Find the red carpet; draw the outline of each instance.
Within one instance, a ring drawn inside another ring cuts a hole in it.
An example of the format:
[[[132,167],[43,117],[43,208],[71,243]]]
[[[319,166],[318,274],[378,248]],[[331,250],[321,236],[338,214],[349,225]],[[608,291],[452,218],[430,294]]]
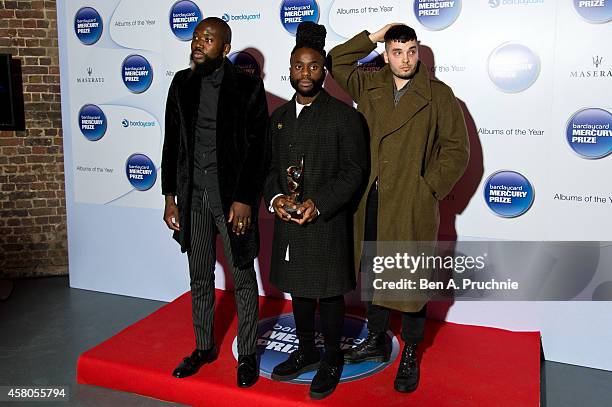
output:
[[[394,391],[392,385],[398,361],[382,371],[364,379],[341,383],[335,392],[323,401],[310,401],[307,385],[274,382],[263,377],[250,389],[239,389],[235,384],[235,361],[231,348],[236,332],[236,320],[233,293],[218,290],[215,326],[217,344],[220,348],[219,359],[211,365],[204,366],[197,375],[184,379],[175,379],[170,374],[179,361],[193,350],[194,342],[191,320],[190,296],[186,294],[82,355],[79,359],[77,369],[78,383],[95,385],[190,405],[223,406],[243,405],[265,406],[318,404],[344,406],[497,406],[525,407],[539,405],[540,357],[539,332],[519,333],[489,328],[428,321],[426,343],[421,365],[421,381],[418,390],[411,394],[401,394]],[[290,312],[290,302],[261,297],[260,318]],[[393,331],[397,332],[397,321],[393,322]]]

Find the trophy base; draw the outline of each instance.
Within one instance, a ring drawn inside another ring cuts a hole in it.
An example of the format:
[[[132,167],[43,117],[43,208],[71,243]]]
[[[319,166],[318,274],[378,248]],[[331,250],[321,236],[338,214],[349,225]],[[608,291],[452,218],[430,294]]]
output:
[[[286,205],[285,204],[284,209],[288,214],[290,214],[292,219],[302,219],[303,215],[297,213],[297,209],[293,209],[290,205]]]

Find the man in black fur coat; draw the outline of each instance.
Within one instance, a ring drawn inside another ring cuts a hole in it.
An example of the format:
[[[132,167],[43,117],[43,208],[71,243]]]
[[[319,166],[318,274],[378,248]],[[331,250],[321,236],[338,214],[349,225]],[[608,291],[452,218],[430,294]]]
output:
[[[172,374],[179,379],[197,372],[202,365],[213,361],[217,354],[213,332],[215,290],[214,275],[216,256],[215,242],[217,232],[221,235],[227,260],[234,280],[238,319],[238,360],[237,385],[247,388],[257,381],[256,340],[258,313],[258,290],[253,262],[259,251],[259,235],[257,221],[258,207],[267,166],[264,162],[268,115],[264,88],[261,79],[240,72],[226,59],[231,47],[231,29],[222,19],[211,17],[200,22],[194,32],[191,44],[191,68],[177,72],[169,89],[165,120],[165,136],[162,158],[162,192],[165,196],[164,220],[183,250],[188,254],[191,288],[194,331],[196,339],[196,349],[178,365]]]

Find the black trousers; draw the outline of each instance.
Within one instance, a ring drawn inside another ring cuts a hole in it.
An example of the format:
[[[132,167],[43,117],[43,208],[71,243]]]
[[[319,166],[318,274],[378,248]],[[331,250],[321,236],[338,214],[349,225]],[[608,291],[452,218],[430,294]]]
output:
[[[340,295],[335,297],[322,298],[318,300],[322,332],[324,337],[325,351],[324,359],[333,364],[338,364],[343,358],[340,347],[345,311],[345,307],[344,296]],[[317,305],[317,299],[300,297],[292,297],[293,310],[300,350],[307,353],[315,351],[315,312]]]
[[[215,295],[214,273],[216,262],[216,233],[220,233],[223,243],[225,255],[234,280],[238,322],[237,343],[239,355],[248,355],[256,352],[256,343],[259,297],[255,270],[252,263],[247,267],[239,268],[234,266],[229,237],[224,214],[218,210],[212,210],[221,206],[209,201],[221,198],[215,197],[209,197],[205,190],[201,209],[191,211],[191,248],[188,253],[192,302],[192,315],[197,349],[209,349],[214,346],[213,325],[214,317]]]
[[[408,343],[418,343],[423,341],[426,318],[426,304],[419,312],[402,312],[402,331],[401,335],[403,340]],[[364,236],[364,241],[377,241],[378,192],[376,182],[370,189],[366,206],[366,218]],[[373,333],[381,333],[385,332],[389,329],[391,309],[373,304],[368,300],[367,307],[368,330]]]

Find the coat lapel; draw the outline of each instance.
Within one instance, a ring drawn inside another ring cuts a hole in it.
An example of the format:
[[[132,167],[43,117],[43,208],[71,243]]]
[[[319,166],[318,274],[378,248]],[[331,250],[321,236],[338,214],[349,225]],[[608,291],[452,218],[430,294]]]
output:
[[[195,128],[200,100],[200,93],[201,87],[200,76],[190,73],[187,79],[183,82],[181,90],[181,97],[180,99],[183,104],[182,109],[181,109],[184,115],[185,125],[187,130],[188,140],[188,144],[190,151],[193,151]]]
[[[293,98],[279,108],[279,115],[275,122],[271,123],[273,137],[272,142],[276,146],[276,150],[278,154],[277,161],[279,163],[281,172],[289,165],[289,151],[286,147],[290,144],[294,143],[296,118],[295,115],[295,102]],[[284,184],[283,178],[281,173],[281,184]]]
[[[420,61],[417,72],[411,82],[407,91],[401,99],[397,106],[394,106],[393,85],[393,76],[388,66],[386,66],[372,83],[370,87],[373,101],[377,112],[380,116],[387,118],[384,122],[380,135],[382,139],[400,128],[412,118],[431,101],[431,89],[426,66]]]
[[[374,77],[374,79],[368,87],[370,90],[370,97],[374,105],[375,110],[378,116],[382,118],[384,123],[382,135],[388,134],[387,130],[389,127],[389,120],[393,115],[394,108],[393,97],[393,84],[392,73],[387,65],[379,74]]]
[[[296,136],[296,124],[297,120],[296,115],[295,98],[295,94],[294,97],[287,103],[282,116],[281,115],[283,130],[281,134],[290,139],[294,144]]]

